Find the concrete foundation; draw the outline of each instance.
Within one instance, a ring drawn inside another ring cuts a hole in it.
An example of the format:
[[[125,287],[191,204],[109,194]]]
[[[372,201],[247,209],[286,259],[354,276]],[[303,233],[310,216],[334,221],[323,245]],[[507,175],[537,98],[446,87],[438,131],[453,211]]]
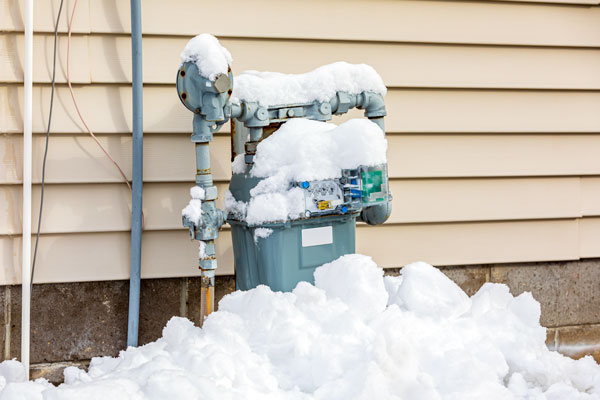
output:
[[[32,378],[43,376],[54,382],[62,381],[62,370],[70,364],[85,368],[93,356],[116,356],[126,345],[128,298],[128,281],[93,282],[34,285],[32,297],[31,350]],[[548,328],[548,346],[566,355],[578,358],[591,353],[600,362],[600,259],[581,260],[583,261],[438,267],[471,296],[486,282],[506,283],[515,295],[529,290],[542,305],[541,323]],[[200,317],[200,278],[177,278],[173,279],[148,279],[142,281],[142,290],[140,324],[140,345],[160,338],[165,323],[173,316],[184,316],[198,324]],[[0,332],[3,360],[20,356],[20,308],[21,294],[19,286],[0,286],[0,302],[3,306],[0,321],[4,327]],[[216,300],[236,289],[234,276],[221,276],[216,279]],[[399,269],[386,269],[386,274],[399,274]]]

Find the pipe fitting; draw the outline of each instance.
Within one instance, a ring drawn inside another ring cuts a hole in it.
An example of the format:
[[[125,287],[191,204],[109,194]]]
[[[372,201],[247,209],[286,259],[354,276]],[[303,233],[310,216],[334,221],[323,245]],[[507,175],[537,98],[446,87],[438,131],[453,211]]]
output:
[[[374,225],[383,224],[388,219],[391,214],[392,210],[391,198],[390,200],[384,203],[376,205],[371,206],[363,209],[360,214],[360,220],[370,225]]]
[[[380,94],[372,92],[362,92],[360,96],[360,103],[358,107],[360,109],[364,109],[365,111],[364,115],[368,118],[383,117],[387,115],[383,98]]]

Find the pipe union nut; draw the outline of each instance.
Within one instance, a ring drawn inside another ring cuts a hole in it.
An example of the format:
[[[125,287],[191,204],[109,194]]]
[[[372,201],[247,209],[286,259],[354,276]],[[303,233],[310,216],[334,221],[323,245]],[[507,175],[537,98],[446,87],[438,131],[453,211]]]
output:
[[[203,270],[216,270],[217,268],[217,260],[214,258],[210,258],[212,259],[201,259],[200,262],[200,268]]]
[[[215,186],[207,186],[209,187],[204,187],[204,189],[205,195],[204,200],[215,200],[217,197],[217,187]]]

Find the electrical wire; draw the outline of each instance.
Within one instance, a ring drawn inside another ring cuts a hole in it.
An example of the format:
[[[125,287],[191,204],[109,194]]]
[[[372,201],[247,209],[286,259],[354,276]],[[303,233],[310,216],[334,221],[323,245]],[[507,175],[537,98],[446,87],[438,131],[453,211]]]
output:
[[[68,22],[67,58],[66,66],[67,64],[67,82],[74,105],[80,119],[90,135],[104,153],[112,162],[119,172],[131,192],[132,188],[129,180],[119,165],[111,156],[101,143],[87,124],[78,106],[71,82],[70,77],[70,45],[72,29],[72,24],[78,2],[78,0],[75,0],[71,16]]]
[[[79,0],[75,0],[70,19],[68,19],[67,57],[66,64],[67,68],[67,72],[66,76],[69,89],[75,108],[80,119],[90,135],[109,160],[111,161],[116,168],[131,192],[132,192],[132,188],[131,183],[119,165],[100,142],[96,136],[87,124],[79,108],[72,86],[70,78],[70,48],[72,28],[72,23],[74,19],[75,11]],[[142,210],[142,230],[144,229],[145,223],[145,215]]]
[[[53,62],[51,86],[51,94],[47,128],[45,140],[45,147],[42,165],[41,190],[37,230],[32,264],[30,285],[33,287],[33,281],[37,256],[38,244],[39,240],[43,209],[45,188],[45,182],[46,164],[49,145],[49,138],[53,112],[53,107],[55,88],[56,62],[58,29],[60,19],[64,0],[61,0],[56,21],[54,33],[53,58]]]
[[[64,0],[61,0],[54,33],[54,50],[52,80],[52,86],[49,115],[42,169],[40,208],[38,220],[38,226],[32,264],[31,285],[33,285],[33,280],[37,255],[44,199],[46,162],[49,144],[49,137],[51,124],[55,87],[56,58],[57,48],[58,27]],[[133,191],[129,180],[119,165],[100,142],[96,136],[87,124],[79,108],[72,86],[70,75],[70,48],[72,29],[72,25],[78,0],[75,0],[70,19],[67,14],[68,30],[67,43],[66,78],[69,89],[75,108],[80,119],[89,134],[106,156],[112,162],[127,185],[130,191]],[[145,217],[142,211],[142,230],[144,226]]]

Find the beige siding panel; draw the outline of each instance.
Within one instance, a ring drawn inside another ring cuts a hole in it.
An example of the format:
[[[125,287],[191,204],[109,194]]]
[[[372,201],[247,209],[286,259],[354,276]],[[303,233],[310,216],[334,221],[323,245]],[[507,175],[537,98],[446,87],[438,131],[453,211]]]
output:
[[[376,69],[389,87],[420,87],[565,89],[600,89],[600,50],[584,49],[505,47],[493,46],[460,46],[349,42],[302,41],[235,39],[222,39],[222,43],[235,55],[234,71],[239,72],[247,69],[280,71],[286,73],[302,73],[322,65],[342,60],[353,63],[368,63]],[[131,45],[129,36],[79,36],[72,37],[71,80],[76,83],[98,82],[103,83],[125,83],[131,81]],[[167,38],[150,36],[144,39],[144,66],[144,83],[174,84],[174,73],[179,65],[179,55],[188,38],[176,37]],[[0,82],[23,82],[23,34],[0,34]],[[34,82],[47,83],[51,81],[53,35],[41,34],[34,37]],[[66,82],[66,36],[59,38],[57,82]]]
[[[24,35],[17,34],[0,33],[0,82],[23,82],[24,54]],[[34,35],[33,46],[33,82],[51,82],[52,74],[54,35]],[[88,36],[79,36],[72,36],[71,43],[70,75],[72,83],[91,83],[88,43]],[[59,36],[57,49],[56,82],[62,83],[66,82],[66,69],[67,37]]]
[[[388,92],[386,99],[388,114],[386,118],[386,129],[390,132],[595,132],[600,132],[600,92],[469,90],[425,90],[395,89]],[[98,133],[113,133],[131,131],[131,87],[91,85],[75,88],[79,106],[91,129]],[[156,132],[190,132],[192,113],[181,104],[173,86],[145,86],[144,91],[144,131],[149,133]],[[56,93],[56,100],[53,117],[53,131],[62,133],[83,132],[83,128],[77,117],[67,87],[58,87]],[[0,97],[5,97],[7,120],[7,132],[20,132],[22,128],[21,108],[23,91],[17,84],[0,89]],[[34,111],[33,128],[35,133],[45,131],[50,92],[50,86],[36,86],[33,91]],[[358,109],[339,121],[361,115]]]
[[[87,85],[85,86],[74,86],[74,92],[80,109],[88,125],[95,133],[131,132],[131,87],[108,85]],[[191,132],[192,113],[180,103],[174,86],[164,87],[144,87],[144,132]],[[68,87],[62,85],[56,87],[52,126],[53,132],[70,133],[84,133],[85,129],[76,112]],[[0,87],[0,98],[6,98],[7,127],[5,129],[9,132],[20,132],[22,128],[22,114],[23,88],[18,85],[9,85],[4,88]],[[47,121],[51,86],[34,86],[33,93],[33,130],[37,133],[45,132]]]
[[[512,222],[408,225],[403,226],[387,225],[376,227],[364,227],[357,230],[357,252],[371,255],[378,264],[384,267],[398,267],[414,261],[424,261],[437,265],[461,265],[468,264],[566,260],[579,259],[578,222],[574,219],[567,220],[529,221]]]
[[[0,0],[0,31],[24,31],[25,0]],[[57,17],[60,3],[60,0],[46,0],[42,1],[34,1],[33,13],[34,27],[35,31],[42,32],[54,32]],[[90,9],[89,0],[80,0],[78,2],[72,29],[73,32],[82,33],[90,33]],[[75,0],[65,0],[63,6],[59,27],[59,32],[67,32],[68,30],[66,14],[70,16]],[[108,7],[110,4],[103,4]]]
[[[50,139],[46,173],[46,181],[52,183],[121,182],[122,178],[112,163],[104,154],[97,144],[86,133],[77,135],[52,135]],[[188,135],[149,135],[144,138],[144,181],[193,181],[195,174],[195,151]],[[22,135],[1,135],[0,140],[0,183],[19,183],[22,179]],[[231,175],[230,152],[230,136],[221,135],[215,137],[211,145],[211,167],[215,180],[228,180]],[[120,165],[126,175],[131,177],[131,136],[113,135],[115,136],[97,136],[100,142]],[[45,136],[34,136],[33,145],[33,183],[41,183],[41,171],[45,140]]]
[[[22,99],[20,102],[18,96],[18,91],[7,85],[0,85],[0,134],[11,132],[19,129],[18,126],[23,126],[22,113]]]
[[[600,50],[582,49],[561,49],[505,47],[424,45],[380,43],[344,43],[316,41],[305,41],[224,39],[220,41],[234,56],[234,74],[248,69],[277,71],[285,73],[303,73],[322,65],[342,60],[352,63],[367,63],[377,70],[388,87],[534,88],[545,89],[600,89]],[[90,64],[93,82],[131,82],[131,46],[129,37],[115,36],[90,36]],[[144,70],[144,81],[148,83],[174,83],[174,73],[179,66],[179,55],[189,38],[173,38],[145,37],[144,42],[144,64],[153,66]]]
[[[560,4],[573,5],[571,4],[580,5],[595,5],[600,4],[600,1],[596,0],[495,0],[503,2],[535,3],[551,3]]]
[[[398,267],[417,260],[424,260],[436,265],[456,265],[498,262],[517,262],[579,259],[578,227],[577,220],[551,220],[512,222],[410,225],[387,225],[376,227],[360,226],[357,231],[357,251],[372,256],[379,265],[385,267]],[[40,263],[36,275],[36,283],[126,279],[128,275],[130,234],[126,232],[90,233],[43,235],[40,240]],[[151,278],[199,275],[196,268],[197,244],[190,241],[186,231],[172,231],[144,232],[142,250],[142,277]],[[16,284],[20,282],[20,236],[0,236],[0,259],[6,267],[0,270],[0,284]],[[218,274],[233,274],[233,263],[231,237],[228,231],[222,231],[216,245],[219,264]]]
[[[566,4],[571,5],[569,4],[590,5],[595,5],[600,4],[600,1],[596,0],[495,0],[498,1],[505,2],[509,2],[542,3],[547,3]]]
[[[390,185],[394,197],[393,212],[388,223],[437,222],[569,218],[580,216],[579,203],[579,178],[539,178],[541,179],[457,180],[391,180]],[[46,185],[42,233],[64,233],[121,231],[130,230],[130,192],[124,184],[85,184],[81,185]],[[144,185],[145,230],[175,230],[181,228],[181,210],[189,201],[189,189],[194,182],[177,183],[154,183]],[[2,185],[0,189],[0,220],[6,220],[6,224],[0,225],[0,235],[13,235],[21,233],[21,187],[17,185]],[[40,187],[36,185],[33,192],[33,203],[32,230],[36,230],[38,214]],[[218,188],[220,195],[216,205],[222,209],[222,199],[228,187],[228,183],[218,183]]]
[[[581,180],[581,209],[584,216],[600,216],[600,177],[582,177]],[[599,239],[600,242],[600,236]]]
[[[600,135],[400,135],[394,144],[394,137],[390,137],[390,175],[397,177],[438,177],[447,176],[460,177],[511,176],[534,175],[538,176],[559,175],[597,175],[600,168],[598,157],[600,153]]]
[[[569,178],[482,179],[412,180],[391,181],[391,189],[394,197],[391,221],[404,223],[413,222],[472,221],[564,218],[581,216],[580,205],[580,191],[579,178]]]
[[[224,36],[251,37],[420,42],[513,44],[530,45],[597,46],[600,42],[599,9],[573,6],[561,7],[540,4],[434,1],[400,1],[392,2],[381,0],[365,2],[357,0],[337,0],[324,3],[317,0],[287,2],[284,10],[267,0],[248,2],[241,0],[219,3],[219,15],[227,15],[225,24],[222,18],[204,18],[199,29],[198,16],[209,12],[201,2],[190,0],[180,0],[165,2],[161,0],[147,0],[143,2],[142,25],[145,33],[171,35],[194,35],[202,31]],[[130,29],[130,14],[129,3],[110,0],[82,1],[78,5],[74,26],[75,32],[98,32],[127,33]],[[0,0],[0,31],[23,31],[24,0]],[[46,2],[36,2],[34,20],[36,31],[53,32],[59,0]],[[294,10],[294,18],[281,17],[289,10]],[[65,2],[66,10],[72,10],[73,0]],[[66,18],[62,18],[61,31],[66,31]],[[563,2],[587,2],[593,0],[564,0]],[[364,15],[377,15],[373,18],[365,18]]]
[[[600,135],[422,135],[395,135],[388,135],[389,174],[393,178],[475,177],[587,175],[600,175],[600,164],[597,159],[600,152]],[[121,182],[120,175],[94,142],[86,135],[51,135],[47,166],[47,183]],[[195,172],[195,158],[194,147],[186,134],[148,135],[144,138],[144,181],[151,182],[193,181]],[[0,184],[13,184],[22,182],[22,137],[18,135],[0,135]],[[211,145],[211,162],[214,178],[220,181],[228,180],[231,174],[230,161],[230,140],[228,136],[217,135]],[[131,172],[131,136],[111,135],[98,138],[120,164],[128,177]],[[33,143],[33,181],[38,184],[41,179],[41,166],[44,144],[44,136],[35,136]]]
[[[191,0],[147,0],[143,2],[142,23],[144,33],[168,35],[193,35],[203,32],[211,32],[219,36],[384,41],[540,45],[577,46],[598,46],[600,42],[600,10],[595,7],[560,7],[538,4],[436,1],[395,1],[375,0],[367,2],[356,0],[340,0],[324,2],[316,0],[298,0],[287,2],[285,11],[268,0],[248,2],[241,0],[219,3],[218,14],[226,16],[226,23],[220,18],[204,18],[199,29],[198,16],[211,12],[202,3]],[[130,29],[130,14],[129,3],[110,0],[82,1],[78,3],[74,26],[74,32],[95,32],[128,33]],[[0,0],[0,31],[24,31],[24,0]],[[59,0],[36,2],[34,9],[35,31],[53,32]],[[61,18],[61,31],[66,32],[66,18]],[[66,10],[72,10],[73,0],[65,2]],[[294,10],[294,18],[284,17],[288,10]],[[377,15],[373,18],[365,18],[365,15]],[[592,0],[578,0],[586,3]]]
[[[579,221],[580,231],[580,254],[581,258],[589,258],[600,257],[600,218],[591,218],[584,218]]]
[[[387,125],[392,132],[595,132],[600,131],[600,93],[569,92],[519,91],[471,91],[449,90],[445,91],[433,90],[400,90],[390,92],[386,98],[388,109]]]
[[[110,233],[93,233],[42,235],[39,244],[38,257],[39,263],[36,267],[35,283],[129,279],[129,270],[130,232],[112,232]],[[190,240],[187,231],[144,232],[142,242],[142,278],[155,278],[193,276],[200,276],[197,265],[198,243]],[[21,261],[21,236],[0,236],[0,256],[3,266],[0,270],[0,284],[19,284],[21,277],[20,267]],[[219,260],[218,275],[233,274],[233,262],[230,231],[222,231],[216,242],[217,256]]]
[[[339,0],[324,2],[317,0],[296,0],[286,2],[285,7],[279,7],[269,0],[247,2],[240,0],[219,3],[218,15],[227,16],[223,18],[203,18],[200,27],[199,16],[209,12],[202,3],[192,0],[163,1],[159,0],[146,0],[143,5],[142,16],[142,26],[145,33],[164,35],[194,35],[205,31],[220,36],[384,41],[544,45],[581,46],[597,46],[600,42],[600,9],[579,7],[561,7],[532,4],[477,2],[432,1]],[[130,28],[129,5],[125,2],[103,1],[91,1],[92,31],[119,33],[128,32]]]
[[[125,184],[85,184],[81,185],[47,185],[45,192],[45,205],[43,217],[42,234],[62,233],[126,231],[130,229],[131,193]],[[181,211],[189,201],[189,189],[195,183],[191,182],[180,183],[145,184],[143,197],[144,231],[184,229],[181,224]],[[9,222],[0,226],[0,235],[15,235],[21,233],[21,187],[17,185],[0,185],[0,218]],[[37,230],[40,193],[40,185],[33,187],[32,230]],[[217,204],[222,208],[222,197],[228,186],[227,182],[217,184],[220,195]]]

